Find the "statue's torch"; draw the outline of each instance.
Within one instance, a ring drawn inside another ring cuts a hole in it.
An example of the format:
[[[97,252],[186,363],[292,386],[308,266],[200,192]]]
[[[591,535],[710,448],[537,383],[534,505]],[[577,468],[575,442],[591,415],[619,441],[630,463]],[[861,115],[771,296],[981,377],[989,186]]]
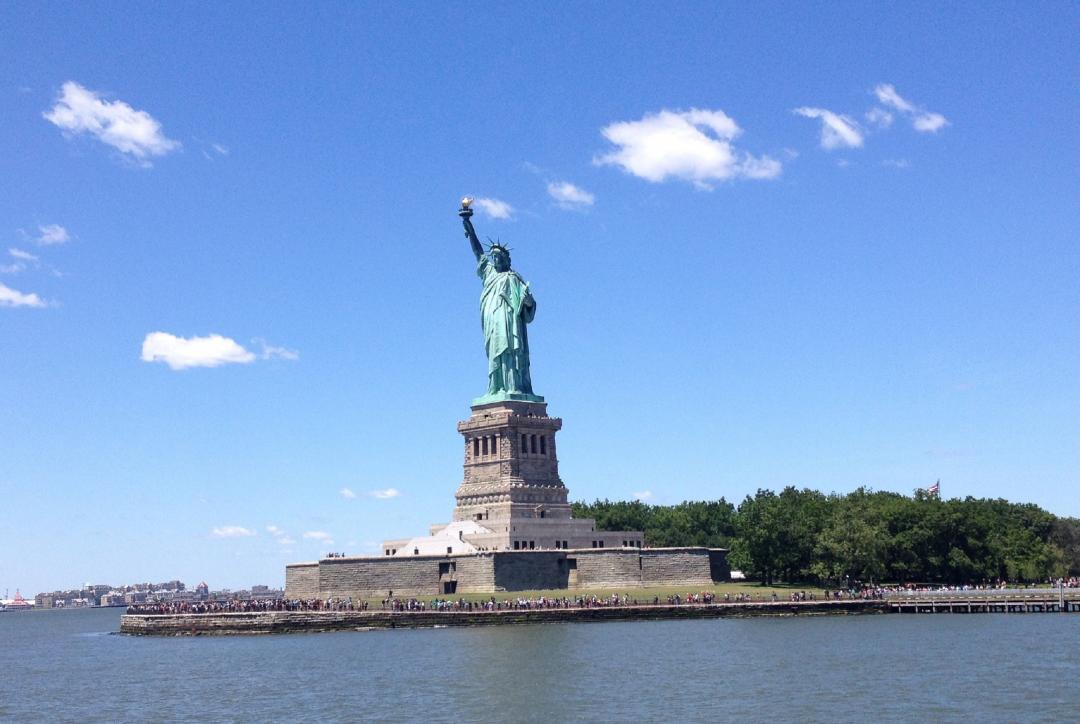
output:
[[[469,219],[474,213],[471,208],[474,198],[466,196],[461,199],[461,208],[458,213],[463,219]]]

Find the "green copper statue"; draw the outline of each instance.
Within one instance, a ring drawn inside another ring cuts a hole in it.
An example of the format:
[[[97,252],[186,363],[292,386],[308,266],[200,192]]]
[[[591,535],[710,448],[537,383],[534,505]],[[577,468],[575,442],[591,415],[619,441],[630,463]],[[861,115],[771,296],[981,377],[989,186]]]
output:
[[[463,221],[465,232],[477,262],[477,273],[484,284],[480,300],[481,319],[488,362],[488,393],[472,401],[474,405],[507,400],[542,402],[543,398],[532,393],[527,325],[534,319],[536,304],[527,284],[511,267],[510,250],[498,243],[491,244],[486,255],[470,220],[473,212],[470,206],[473,199],[465,198],[458,213]]]

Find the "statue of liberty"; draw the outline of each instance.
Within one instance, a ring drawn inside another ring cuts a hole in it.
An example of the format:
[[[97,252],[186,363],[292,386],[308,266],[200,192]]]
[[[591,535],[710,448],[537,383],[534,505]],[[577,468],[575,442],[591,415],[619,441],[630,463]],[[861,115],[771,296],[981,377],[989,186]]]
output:
[[[532,393],[527,325],[534,319],[536,304],[528,285],[511,267],[510,249],[497,242],[490,245],[486,254],[471,223],[472,199],[464,198],[459,213],[463,221],[465,232],[477,262],[477,273],[483,284],[480,302],[481,320],[488,363],[488,387],[485,395],[472,401],[474,405],[506,400],[543,402],[543,398]]]

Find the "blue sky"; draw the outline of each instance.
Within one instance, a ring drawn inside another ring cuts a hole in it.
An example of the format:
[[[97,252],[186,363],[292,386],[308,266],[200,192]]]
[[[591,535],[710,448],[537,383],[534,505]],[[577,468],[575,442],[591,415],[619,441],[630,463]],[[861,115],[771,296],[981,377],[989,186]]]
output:
[[[806,486],[839,493],[861,486],[906,492],[940,478],[944,496],[1002,496],[1080,516],[1080,326],[1076,12],[1070,4],[941,6],[640,4],[499,8],[500,4],[165,7],[38,3],[0,7],[0,560],[0,587],[29,593],[93,581],[206,580],[214,587],[283,582],[283,565],[334,550],[360,553],[448,518],[461,473],[462,444],[454,426],[486,384],[474,264],[455,212],[463,193],[484,198],[477,231],[512,245],[514,266],[531,283],[539,308],[530,330],[535,388],[563,420],[561,470],[574,499],[741,499],[759,487]]]

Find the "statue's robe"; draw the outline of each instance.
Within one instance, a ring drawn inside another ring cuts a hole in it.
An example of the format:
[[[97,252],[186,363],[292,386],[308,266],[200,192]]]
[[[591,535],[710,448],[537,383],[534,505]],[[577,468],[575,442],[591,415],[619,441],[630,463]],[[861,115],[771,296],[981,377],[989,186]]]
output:
[[[525,281],[514,271],[497,272],[487,255],[480,255],[476,272],[484,283],[480,301],[481,319],[489,365],[489,378],[488,395],[494,395],[503,392],[533,394],[529,366],[529,349],[526,326],[534,319],[535,303]]]

